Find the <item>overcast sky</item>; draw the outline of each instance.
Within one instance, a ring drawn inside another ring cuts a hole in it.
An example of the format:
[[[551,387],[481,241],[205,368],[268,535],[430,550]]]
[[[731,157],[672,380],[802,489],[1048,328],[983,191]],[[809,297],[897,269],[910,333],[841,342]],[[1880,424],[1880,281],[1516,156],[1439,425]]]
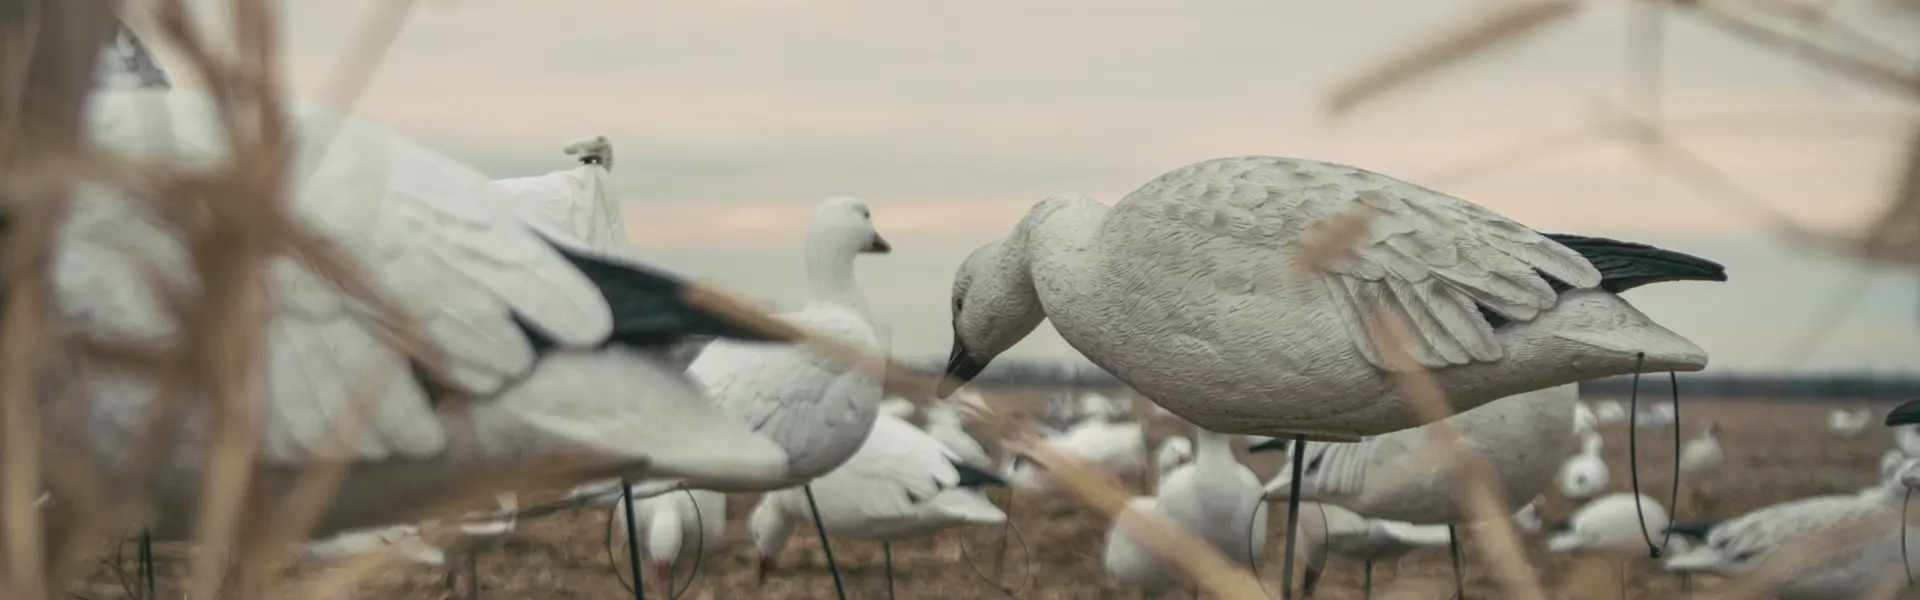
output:
[[[1453,0],[1306,2],[1268,0],[1167,2],[1131,0],[908,2],[465,0],[433,3],[416,13],[358,105],[363,114],[505,178],[568,167],[559,147],[573,138],[602,133],[614,140],[618,159],[613,179],[636,246],[671,268],[791,307],[805,298],[797,253],[808,212],[835,194],[866,198],[894,254],[862,258],[861,281],[903,354],[945,354],[948,339],[946,301],[953,268],[968,251],[1003,234],[1033,203],[1052,193],[1081,193],[1110,202],[1168,170],[1199,160],[1241,154],[1276,154],[1348,163],[1440,188],[1535,227],[1656,243],[1724,262],[1732,282],[1666,284],[1633,291],[1628,297],[1646,312],[1709,349],[1716,369],[1920,369],[1920,281],[1903,273],[1868,273],[1776,243],[1755,215],[1657,178],[1618,144],[1598,143],[1489,176],[1457,181],[1439,176],[1448,166],[1540,134],[1582,126],[1598,98],[1619,96],[1626,14],[1606,2],[1513,50],[1420,85],[1337,123],[1321,119],[1320,102],[1339,79],[1486,4]],[[1683,140],[1786,213],[1822,227],[1856,224],[1885,197],[1914,113],[1876,90],[1856,88],[1688,22],[1672,24],[1666,107]],[[291,3],[289,55],[299,90],[314,94],[349,40],[368,1],[298,0]],[[1810,358],[1791,348],[1858,276],[1868,279],[1850,314]],[[1045,328],[1014,354],[1071,357],[1072,350]],[[1868,8],[1854,16],[1885,22]]]

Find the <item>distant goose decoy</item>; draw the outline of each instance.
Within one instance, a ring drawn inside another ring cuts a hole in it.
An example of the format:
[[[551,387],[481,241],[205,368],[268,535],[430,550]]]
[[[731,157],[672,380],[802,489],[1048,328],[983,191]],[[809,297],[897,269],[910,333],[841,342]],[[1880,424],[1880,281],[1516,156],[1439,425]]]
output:
[[[930,435],[902,420],[881,415],[857,452],[836,469],[810,482],[818,512],[819,526],[831,537],[888,543],[964,525],[1004,523],[1007,516],[983,495],[984,486],[1005,485],[1003,479],[967,465]],[[763,579],[778,565],[778,559],[796,527],[815,519],[800,488],[790,488],[765,494],[750,516],[750,532],[759,556],[759,576]],[[891,573],[891,555],[888,551],[888,566]]]
[[[1144,475],[1147,453],[1142,425],[1137,422],[1116,423],[1090,420],[1076,425],[1064,432],[1048,437],[1047,441],[1058,451],[1083,462],[1087,467],[1124,481],[1136,479]],[[1055,489],[1055,481],[1038,464],[1016,454],[1008,464],[1007,479],[1014,490],[1024,494],[1049,494]]]
[[[671,599],[674,595],[675,570],[681,567],[689,568],[688,581],[697,574],[691,565],[702,565],[722,549],[721,543],[726,524],[726,495],[704,490],[679,490],[672,492],[635,500],[636,531],[642,541],[640,549],[649,571],[643,579],[651,581],[660,588],[660,598]],[[616,536],[623,536],[626,529],[626,507],[616,499],[609,525]],[[622,539],[611,550],[623,550],[627,542]],[[712,570],[710,564],[697,570]]]
[[[1608,425],[1625,422],[1628,416],[1625,406],[1616,400],[1604,400],[1595,404],[1594,411],[1597,423],[1601,425]]]
[[[1193,444],[1187,437],[1175,435],[1163,439],[1155,452],[1155,464],[1157,472],[1163,475],[1178,467],[1190,463],[1193,458]]]
[[[474,485],[518,473],[549,472],[569,456],[596,460],[561,475],[578,480],[615,475],[663,477],[718,486],[779,475],[789,458],[779,445],[716,408],[665,359],[664,350],[694,335],[776,342],[781,336],[756,331],[683,301],[685,282],[625,257],[598,251],[512,212],[510,199],[468,166],[349,116],[310,104],[294,104],[289,117],[294,134],[288,210],[297,224],[363,270],[376,293],[420,323],[427,348],[407,349],[389,341],[381,318],[325,281],[296,256],[275,257],[263,279],[267,332],[258,374],[262,387],[256,486],[264,500],[285,493],[312,462],[338,457],[354,464],[315,524],[314,536],[417,519],[421,510],[472,492]],[[78,195],[54,237],[52,320],[92,339],[166,349],[181,331],[154,285],[191,285],[184,244],[143,212],[146,205],[101,185]],[[227,151],[212,99],[202,92],[169,90],[101,90],[89,100],[88,133],[105,150],[137,158],[176,154],[197,165],[222,159]],[[161,385],[139,374],[81,361],[47,376],[74,384],[90,400],[81,411],[48,411],[44,429],[55,450],[94,460],[107,472],[123,462]],[[143,487],[155,504],[154,539],[184,539],[194,530],[208,433],[190,428],[148,478],[116,483]],[[324,444],[365,384],[370,369],[398,373],[378,395],[370,424],[342,453]],[[187,421],[206,418],[210,406],[195,404]]]
[[[966,422],[960,410],[948,405],[935,405],[926,410],[926,431],[961,459],[963,463],[976,468],[992,472],[996,463],[980,442],[965,430]]]
[[[1718,468],[1724,457],[1724,452],[1720,440],[1721,426],[1716,422],[1709,422],[1698,437],[1688,440],[1682,447],[1679,459],[1679,467],[1682,473],[1698,473],[1710,471]]]
[[[1828,424],[1830,431],[1842,437],[1853,437],[1864,431],[1871,419],[1869,412],[1865,409],[1857,410],[1833,409],[1829,414]]]
[[[1371,599],[1373,569],[1377,561],[1395,559],[1422,547],[1446,547],[1452,539],[1447,525],[1415,525],[1398,521],[1368,518],[1336,505],[1320,503],[1301,503],[1296,547],[1304,566],[1301,598],[1312,598],[1331,556],[1335,555],[1363,560],[1363,596]],[[1523,531],[1532,532],[1540,529],[1535,506],[1531,503],[1514,514],[1515,524]]]
[[[902,419],[910,419],[918,410],[911,401],[896,397],[883,400],[879,405],[879,413]]]
[[[1599,419],[1592,407],[1587,402],[1577,402],[1574,422],[1575,434],[1596,433],[1600,424]]]
[[[1400,394],[1363,313],[1387,311],[1409,325],[1412,359],[1432,372],[1457,412],[1519,393],[1632,372],[1696,371],[1706,367],[1707,354],[1695,344],[1657,324],[1615,294],[1643,285],[1676,280],[1725,281],[1723,266],[1686,254],[1606,239],[1537,232],[1469,202],[1363,169],[1303,159],[1247,156],[1204,161],[1168,172],[1111,206],[1080,196],[1052,196],[1034,206],[1008,236],[975,250],[957,270],[951,295],[954,339],[940,395],[950,393],[1047,320],[1079,352],[1150,400],[1201,427],[1223,432],[1274,435],[1312,434],[1344,439],[1383,434],[1425,424]],[[1350,246],[1332,251],[1305,280],[1295,276],[1309,233],[1356,210],[1371,216]]]
[[[1631,555],[1644,556],[1648,553],[1648,538],[1657,542],[1662,539],[1670,524],[1668,513],[1659,501],[1643,494],[1638,497],[1639,503],[1636,507],[1636,496],[1630,493],[1614,493],[1592,500],[1575,511],[1568,521],[1553,528],[1554,533],[1547,541],[1546,548],[1552,552],[1587,552],[1627,556]],[[1642,528],[1644,514],[1644,536]]]
[[[1558,489],[1564,497],[1575,500],[1584,500],[1592,498],[1605,491],[1610,479],[1609,469],[1600,454],[1603,441],[1598,433],[1587,433],[1582,435],[1582,450],[1566,460],[1556,477]]]

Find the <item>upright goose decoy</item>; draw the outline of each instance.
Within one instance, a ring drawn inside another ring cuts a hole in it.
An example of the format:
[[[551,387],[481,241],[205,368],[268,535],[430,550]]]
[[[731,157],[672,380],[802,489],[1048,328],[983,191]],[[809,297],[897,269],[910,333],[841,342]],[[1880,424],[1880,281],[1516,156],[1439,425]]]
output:
[[[1194,455],[1192,442],[1185,436],[1174,435],[1163,439],[1155,451],[1155,464],[1157,472],[1163,475],[1170,472],[1176,468],[1189,463],[1193,460]]]
[[[323,280],[295,255],[276,256],[263,276],[264,356],[253,367],[261,386],[255,483],[265,500],[286,493],[312,462],[345,459],[353,465],[318,517],[313,536],[413,520],[421,510],[471,493],[475,486],[520,472],[544,472],[578,480],[621,475],[672,478],[712,486],[764,480],[782,473],[789,458],[778,444],[717,408],[664,358],[664,348],[698,334],[772,342],[779,336],[755,331],[683,301],[684,281],[624,257],[599,252],[511,212],[509,199],[471,168],[392,133],[314,104],[294,104],[288,118],[294,135],[286,210],[297,225],[361,269],[375,292],[420,324],[424,348],[393,343],[380,315]],[[157,285],[193,288],[184,243],[145,212],[150,205],[104,185],[82,188],[53,236],[49,321],[90,339],[168,349],[182,332]],[[88,134],[104,150],[134,159],[175,156],[191,164],[218,163],[229,153],[212,99],[196,91],[107,89],[94,94],[87,109]],[[54,367],[45,380],[66,382],[89,400],[81,410],[46,410],[43,427],[53,451],[94,460],[103,474],[123,463],[162,384],[142,374],[82,360]],[[209,431],[188,426],[149,476],[114,484],[141,488],[155,504],[154,539],[183,539],[195,529]],[[328,438],[366,392],[373,392],[369,422],[344,450],[329,448]],[[210,418],[210,404],[190,406],[185,424]],[[572,457],[591,460],[562,474],[551,471]]]
[[[1227,559],[1244,567],[1255,563],[1264,544],[1268,515],[1258,478],[1234,456],[1230,435],[1195,428],[1194,460],[1163,474],[1151,503],[1135,500],[1131,506],[1154,509],[1221,552]],[[1119,582],[1153,592],[1193,583],[1124,528],[1124,524],[1117,521],[1111,525],[1102,562]]]
[[[1597,433],[1600,424],[1599,419],[1594,410],[1589,404],[1583,401],[1576,404],[1574,424],[1575,434]]]
[[[1007,516],[983,494],[983,486],[1004,485],[1003,479],[966,465],[930,435],[902,420],[881,415],[857,452],[836,469],[810,482],[818,508],[819,525],[832,538],[888,542],[920,536],[963,525],[1003,523]],[[759,576],[763,578],[777,566],[778,557],[787,545],[795,528],[814,521],[806,498],[798,487],[765,494],[750,516],[750,533],[759,556]]]
[[[743,490],[715,491],[752,491],[778,489],[801,484],[834,470],[856,453],[874,427],[883,395],[880,381],[791,345],[719,340],[710,344],[686,370],[711,394],[714,404],[752,426],[758,433],[776,441],[790,458],[785,473]],[[783,320],[858,347],[876,348],[880,341],[865,297],[855,278],[855,258],[863,254],[890,254],[891,246],[877,231],[868,206],[860,199],[841,197],[826,200],[816,208],[805,242],[804,261],[811,299],[799,312],[780,315]]]
[[[1600,453],[1604,439],[1597,433],[1582,433],[1582,450],[1566,460],[1560,469],[1556,478],[1558,490],[1564,497],[1574,500],[1585,500],[1597,496],[1605,490],[1610,480],[1610,471]]]
[[[1709,422],[1702,430],[1699,436],[1689,440],[1682,447],[1679,462],[1679,468],[1684,473],[1701,473],[1717,469],[1725,456],[1720,441],[1721,426],[1716,422]]]
[[[1466,201],[1369,171],[1318,161],[1262,156],[1207,160],[1166,173],[1110,206],[1079,196],[1052,196],[1034,206],[1008,236],[975,250],[956,272],[951,300],[955,336],[940,394],[950,393],[1047,320],[1079,352],[1144,396],[1196,425],[1221,432],[1357,438],[1426,424],[1400,396],[1365,313],[1396,317],[1408,326],[1412,360],[1432,372],[1456,412],[1529,391],[1633,372],[1698,371],[1708,363],[1704,350],[1651,320],[1616,294],[1642,285],[1675,280],[1724,281],[1724,267],[1700,258],[1639,244],[1572,235],[1540,233]],[[1305,278],[1296,276],[1311,233],[1350,214],[1370,215],[1349,246],[1333,249]]]

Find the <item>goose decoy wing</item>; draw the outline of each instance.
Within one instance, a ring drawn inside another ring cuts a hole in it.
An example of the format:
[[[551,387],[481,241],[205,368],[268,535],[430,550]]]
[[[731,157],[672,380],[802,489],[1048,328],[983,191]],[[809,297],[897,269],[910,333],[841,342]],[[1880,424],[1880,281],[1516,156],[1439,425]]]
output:
[[[1164,175],[1121,200],[1108,223],[1123,222],[1127,213],[1160,214],[1163,218],[1208,219],[1194,224],[1247,245],[1291,253],[1309,241],[1304,236],[1359,210],[1370,214],[1350,243],[1321,259],[1319,273],[1362,356],[1378,369],[1391,369],[1375,342],[1378,333],[1362,314],[1390,315],[1409,327],[1407,347],[1416,364],[1428,369],[1495,361],[1504,356],[1492,319],[1528,321],[1557,304],[1560,293],[1550,279],[1573,289],[1599,286],[1603,275],[1580,254],[1527,227],[1467,201],[1369,171],[1342,165],[1267,156],[1249,156],[1201,162]]]
[[[385,131],[315,105],[295,105],[290,115],[297,141],[290,158],[289,209],[296,224],[357,265],[383,300],[415,319],[427,348],[401,348],[370,306],[345,294],[290,255],[277,255],[267,263],[262,306],[270,318],[261,360],[263,458],[295,464],[326,455],[334,425],[348,415],[369,414],[370,422],[341,458],[372,459],[436,454],[447,444],[429,396],[452,395],[484,400],[503,391],[533,370],[543,348],[596,348],[611,342],[667,342],[704,326],[677,297],[679,281],[577,247],[514,216],[485,177],[465,165]],[[180,332],[162,296],[193,286],[185,247],[135,200],[109,192],[80,194],[59,238],[62,247],[53,269],[58,306],[93,335],[116,341],[164,341]],[[226,150],[212,101],[204,94],[153,90],[106,90],[95,94],[89,112],[91,132],[104,147],[137,157],[160,151],[199,164],[219,160]],[[168,130],[169,139],[153,139],[156,129]],[[167,120],[163,129],[150,126],[155,118]],[[352,404],[371,395],[367,408]]]

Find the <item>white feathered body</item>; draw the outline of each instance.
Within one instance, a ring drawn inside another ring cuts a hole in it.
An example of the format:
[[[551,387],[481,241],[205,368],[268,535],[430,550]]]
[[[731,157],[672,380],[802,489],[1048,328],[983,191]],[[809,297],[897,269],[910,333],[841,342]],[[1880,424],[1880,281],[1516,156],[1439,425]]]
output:
[[[1705,543],[1669,558],[1668,568],[1687,563],[1711,565],[1697,570],[1737,578],[1767,561],[1777,551],[1823,538],[1822,534],[1843,528],[1856,533],[1837,540],[1844,543],[1805,560],[1777,564],[1784,586],[1769,591],[1782,600],[1831,600],[1866,597],[1888,573],[1901,569],[1899,494],[1890,492],[1878,495],[1831,495],[1808,498],[1763,508],[1720,524],[1709,532]],[[1908,537],[1920,536],[1920,531],[1909,527]],[[1909,568],[1920,569],[1920,559]]]
[[[417,509],[479,481],[523,468],[548,468],[555,454],[596,453],[617,464],[646,465],[629,473],[700,478],[717,475],[763,477],[786,460],[778,447],[712,407],[659,353],[601,346],[612,328],[611,310],[597,286],[552,247],[575,242],[513,216],[504,197],[477,171],[397,136],[313,105],[296,105],[289,208],[295,220],[363,270],[376,292],[418,321],[430,347],[440,351],[433,400],[411,368],[418,361],[390,343],[369,308],[319,279],[306,265],[283,255],[267,264],[260,310],[268,323],[258,365],[261,492],[282,494],[314,459],[337,456],[355,463],[317,525],[316,535],[410,520]],[[55,235],[52,318],[74,334],[165,348],[181,329],[156,298],[154,283],[192,286],[183,246],[135,202],[101,188],[87,188]],[[51,403],[74,394],[88,399],[85,411],[49,411],[44,430],[52,451],[116,466],[131,449],[160,385],[131,372],[72,361],[42,379]],[[89,133],[107,149],[142,157],[175,152],[193,166],[222,160],[224,143],[207,96],[189,92],[115,90],[96,93],[89,108]],[[152,533],[160,539],[189,535],[196,512],[210,416],[205,404],[187,410],[179,435],[148,480],[116,482],[152,490],[159,514]],[[371,422],[341,452],[323,445],[358,396],[371,391]],[[540,356],[521,328],[523,322],[544,331],[558,347]]]
[[[1359,443],[1307,443],[1302,499],[1339,505],[1372,518],[1421,524],[1466,522],[1470,517],[1458,503],[1457,479],[1449,466],[1438,462],[1431,430],[1439,424],[1367,438]],[[1512,396],[1456,415],[1446,422],[1459,433],[1464,446],[1482,457],[1497,476],[1506,506],[1522,506],[1548,487],[1567,454],[1577,396],[1575,383]],[[1291,472],[1291,465],[1283,468],[1268,489],[1271,497],[1284,497]]]
[[[1006,516],[977,488],[958,487],[960,475],[953,463],[958,457],[925,432],[904,421],[880,415],[859,451],[836,469],[810,482],[823,524],[830,537],[877,541],[901,540],[966,524],[988,524],[1004,522]],[[812,518],[803,489],[789,488],[767,494],[755,511],[772,511],[785,527],[811,526]]]
[[[874,424],[883,395],[879,382],[809,351],[787,345],[723,340],[712,342],[686,371],[701,383],[717,404],[787,450],[790,462],[782,487],[819,477],[842,465],[861,448]],[[878,340],[867,314],[854,308],[830,303],[814,303],[799,312],[782,315],[783,319],[818,335],[827,336],[858,347],[877,348]]]
[[[1000,283],[1004,295],[1024,287],[1038,294],[1054,327],[1075,349],[1146,397],[1198,426],[1229,433],[1379,435],[1425,424],[1397,394],[1386,363],[1359,316],[1372,305],[1396,312],[1412,326],[1413,360],[1432,370],[1457,411],[1518,393],[1634,371],[1637,352],[1647,353],[1643,371],[1699,370],[1707,354],[1691,342],[1657,324],[1617,296],[1596,288],[1601,274],[1581,255],[1519,224],[1463,200],[1361,169],[1307,160],[1252,156],[1210,160],[1176,169],[1141,187],[1111,207],[1083,197],[1052,196],[1035,206],[1012,234],[969,259],[1026,275]],[[1303,270],[1299,253],[1313,230],[1352,211],[1371,215],[1350,247],[1334,251],[1318,268]],[[1476,301],[1509,316],[1514,322],[1497,331],[1476,313]],[[1572,285],[1574,290],[1555,294],[1540,272]]]
[[[1147,458],[1142,426],[1137,422],[1117,423],[1093,420],[1080,422],[1062,434],[1047,439],[1056,449],[1080,460],[1089,467],[1124,481],[1139,477],[1145,467]],[[1009,468],[1008,483],[1021,493],[1049,493],[1056,483],[1043,469],[1028,461],[1014,461]]]
[[[702,490],[678,490],[635,501],[635,534],[641,541],[641,556],[648,560],[664,559],[674,566],[691,565],[696,560],[707,560],[719,552],[726,525],[726,495],[717,492]],[[626,515],[625,506],[617,499],[612,509],[616,553],[625,550]]]
[[[1555,532],[1547,542],[1548,550],[1556,552],[1586,552],[1645,556],[1649,550],[1648,538],[1659,544],[1671,522],[1668,513],[1660,502],[1648,496],[1625,493],[1617,493],[1598,498],[1577,509],[1570,518],[1566,530]],[[1676,550],[1685,546],[1684,539],[1674,535],[1670,541]]]

